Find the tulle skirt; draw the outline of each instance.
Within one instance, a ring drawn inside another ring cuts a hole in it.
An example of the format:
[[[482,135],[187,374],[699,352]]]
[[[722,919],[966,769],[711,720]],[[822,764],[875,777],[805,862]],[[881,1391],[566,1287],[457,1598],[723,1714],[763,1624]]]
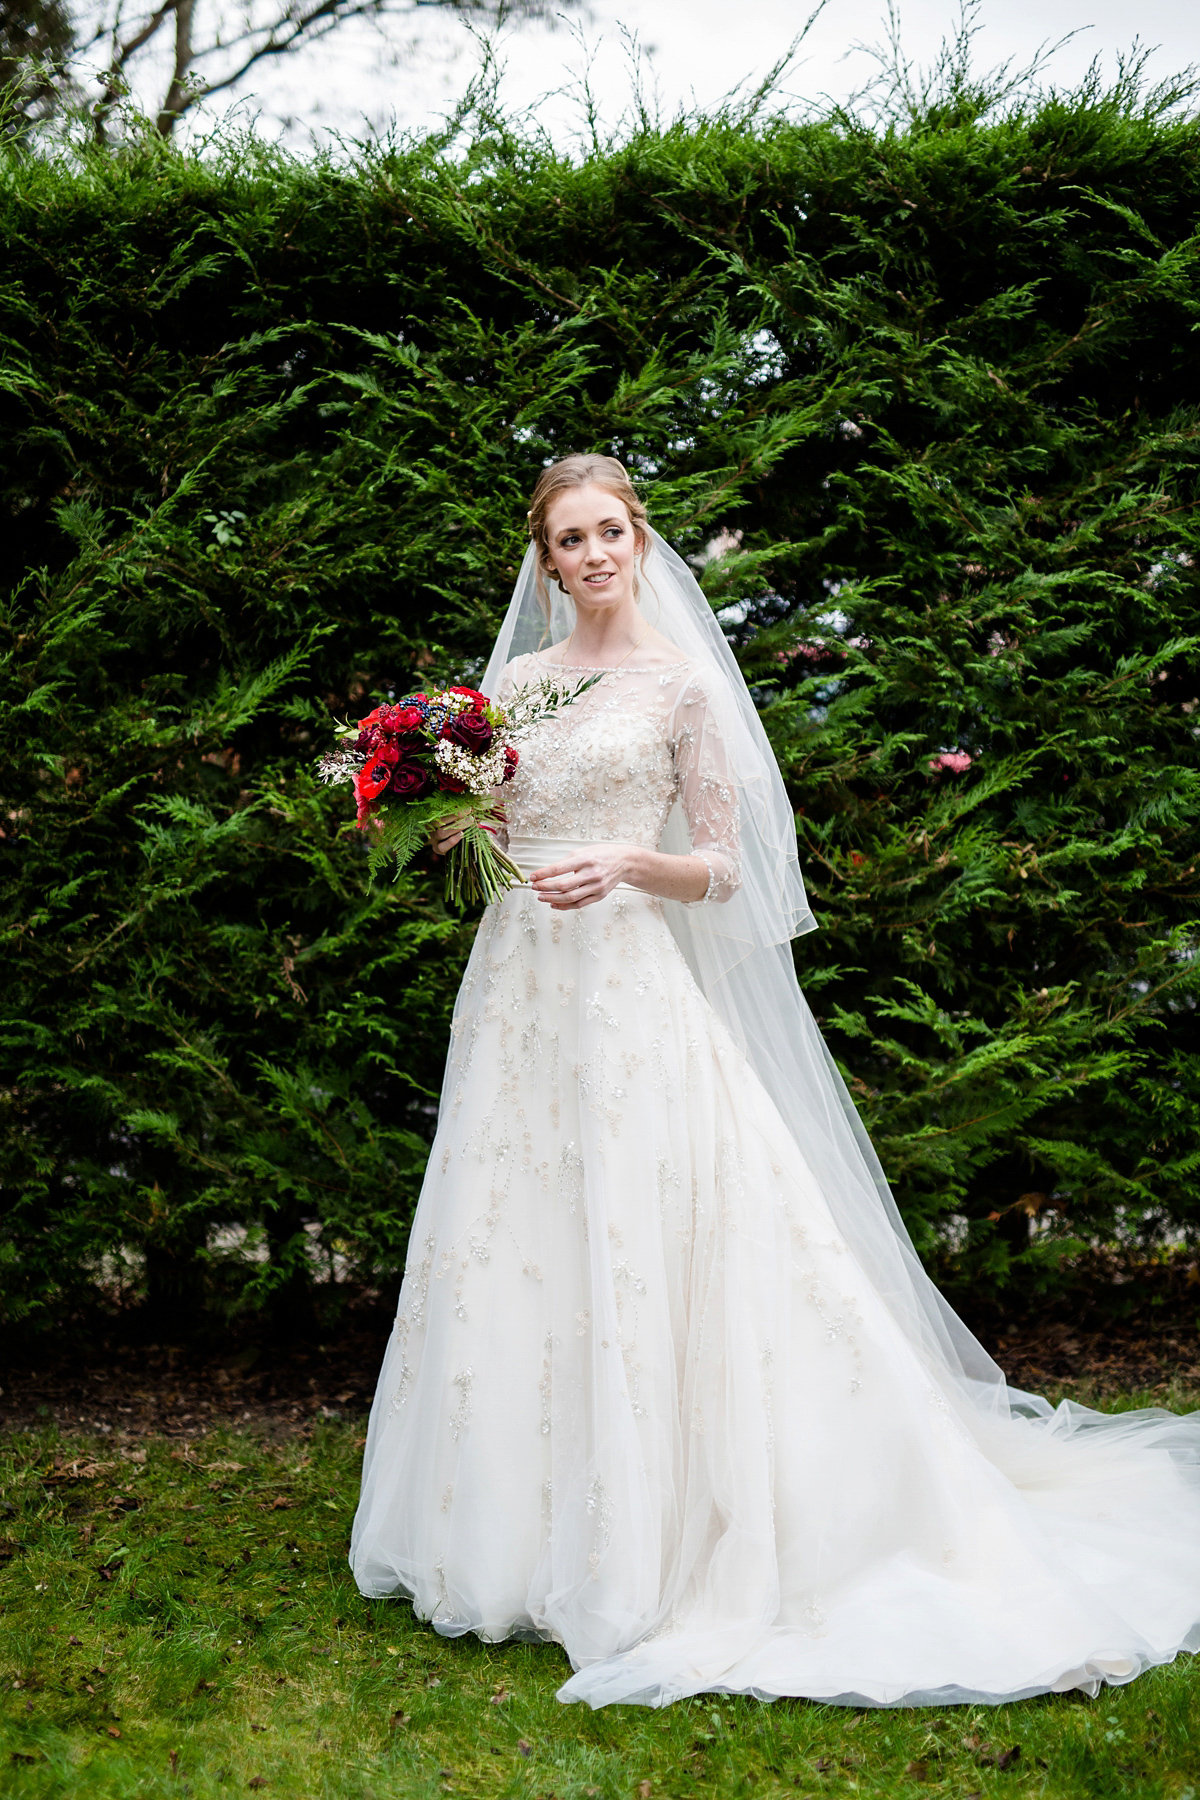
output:
[[[438,1131],[412,1233],[408,1267],[371,1417],[350,1562],[365,1595],[403,1595],[443,1634],[540,1637],[563,1644],[574,1670],[561,1699],[659,1705],[702,1690],[880,1705],[991,1701],[1126,1680],[1200,1642],[1199,1421],[1147,1410],[1119,1420],[1009,1392],[1009,1405],[969,1406],[915,1350],[838,1236],[815,1168],[695,984],[656,899],[625,889],[578,913],[560,914],[518,889],[485,913],[460,994]]]

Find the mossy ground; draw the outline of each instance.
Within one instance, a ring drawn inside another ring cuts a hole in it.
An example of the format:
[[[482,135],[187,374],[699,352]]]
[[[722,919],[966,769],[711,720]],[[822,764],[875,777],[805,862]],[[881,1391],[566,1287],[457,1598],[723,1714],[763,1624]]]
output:
[[[319,1426],[310,1441],[268,1446],[251,1434],[214,1433],[187,1449],[153,1438],[131,1453],[103,1440],[22,1433],[4,1446],[0,1649],[3,1791],[17,1799],[47,1796],[213,1796],[250,1791],[323,1800],[442,1795],[590,1800],[791,1794],[1137,1796],[1193,1800],[1200,1791],[1200,1672],[1190,1658],[1098,1697],[1055,1696],[1004,1707],[859,1713],[807,1703],[700,1698],[665,1710],[564,1708],[554,1695],[568,1668],[558,1648],[442,1640],[400,1603],[363,1601],[352,1584],[344,1557],[358,1478],[360,1429],[340,1422]]]

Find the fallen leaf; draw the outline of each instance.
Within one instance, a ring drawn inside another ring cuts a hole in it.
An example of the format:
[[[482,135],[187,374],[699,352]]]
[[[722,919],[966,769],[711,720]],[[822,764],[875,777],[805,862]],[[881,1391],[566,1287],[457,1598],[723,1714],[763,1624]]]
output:
[[[107,1729],[107,1734],[114,1739],[119,1739],[122,1735],[121,1731],[116,1727],[110,1725]]]
[[[1018,1743],[1000,1754],[996,1759],[996,1767],[1001,1770],[1006,1770],[1015,1764],[1021,1756],[1021,1747]]]
[[[237,1461],[219,1460],[203,1466],[210,1472],[216,1471],[239,1472],[247,1466]]]
[[[71,1635],[68,1640],[69,1645],[76,1647],[82,1647],[82,1641],[77,1636]]]
[[[199,1460],[189,1447],[185,1446],[169,1453],[171,1459],[187,1464],[195,1465]]]
[[[116,1466],[114,1462],[85,1462],[77,1461],[63,1467],[57,1478],[71,1480],[93,1480]]]
[[[517,1743],[517,1748],[520,1755],[527,1758],[532,1754],[532,1745],[525,1738],[520,1738]],[[647,1781],[639,1786],[638,1792],[642,1796],[642,1800],[646,1800],[650,1790],[650,1785]]]
[[[122,1458],[129,1462],[140,1465],[145,1465],[148,1459],[148,1455],[146,1449],[132,1450],[125,1449],[121,1453]]]
[[[252,1722],[250,1727],[253,1732],[262,1732],[268,1728],[264,1725]]]
[[[411,1715],[401,1710],[394,1713],[391,1717],[390,1724],[392,1730],[401,1729],[406,1726],[411,1722]]]
[[[399,1648],[395,1646],[386,1646],[386,1653],[395,1656],[402,1654]]]
[[[638,1784],[637,1792],[640,1800],[648,1800],[651,1793],[651,1782],[648,1780],[644,1780]]]
[[[247,1786],[252,1789],[259,1789],[264,1788],[267,1784],[267,1779],[259,1774],[249,1779]]]
[[[928,1776],[928,1763],[923,1760],[909,1762],[905,1767],[904,1773],[911,1778],[918,1781],[925,1781]]]
[[[827,1773],[836,1766],[833,1760],[825,1757],[817,1758],[814,1766],[817,1772],[822,1774]]]
[[[192,1535],[186,1535],[182,1540],[183,1545],[189,1547],[193,1546],[196,1540]]]
[[[961,1737],[961,1744],[963,1748],[972,1751],[978,1750],[981,1746],[983,1741],[977,1734],[972,1734]]]
[[[290,1508],[292,1505],[292,1501],[284,1495],[277,1495],[271,1503],[270,1510],[281,1510]]]
[[[177,1773],[178,1769],[178,1751],[174,1749],[169,1750],[169,1762],[170,1770],[173,1775]]]
[[[508,1689],[501,1683],[497,1683],[489,1703],[495,1705],[499,1705],[505,1702],[509,1697]]]

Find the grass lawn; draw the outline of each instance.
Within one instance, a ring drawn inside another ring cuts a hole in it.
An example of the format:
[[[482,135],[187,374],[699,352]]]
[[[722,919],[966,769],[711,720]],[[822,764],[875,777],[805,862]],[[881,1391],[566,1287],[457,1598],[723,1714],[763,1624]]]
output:
[[[2,1793],[6,1796],[203,1796],[255,1791],[283,1797],[502,1796],[580,1800],[791,1794],[1134,1796],[1200,1800],[1200,1670],[1189,1658],[1096,1698],[1050,1697],[1004,1707],[861,1713],[802,1702],[698,1699],[659,1712],[625,1707],[595,1713],[554,1700],[568,1665],[556,1646],[493,1646],[441,1639],[402,1603],[363,1601],[345,1566],[361,1445],[356,1428],[330,1422],[308,1441],[271,1445],[248,1435],[215,1432],[185,1450],[157,1438],[132,1451],[102,1440],[33,1433],[10,1438],[0,1454],[0,1673],[3,1683]]]

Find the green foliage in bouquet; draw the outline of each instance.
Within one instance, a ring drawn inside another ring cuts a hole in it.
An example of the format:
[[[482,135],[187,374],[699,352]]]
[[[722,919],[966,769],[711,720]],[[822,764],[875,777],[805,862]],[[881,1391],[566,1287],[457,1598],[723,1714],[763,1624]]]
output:
[[[797,946],[798,966],[922,1249],[956,1293],[1031,1294],[1068,1279],[1074,1247],[1086,1242],[1192,1240],[1200,1226],[1196,923],[1200,907],[1200,362],[1200,130],[1186,94],[1117,89],[1002,102],[960,74],[901,117],[792,120],[751,110],[631,130],[571,161],[481,107],[436,138],[305,164],[250,143],[191,160],[150,139],[115,156],[10,157],[1,194],[0,868],[4,869],[0,1276],[8,1318],[53,1321],[95,1292],[142,1295],[165,1330],[251,1304],[301,1322],[356,1281],[395,1285],[433,1122],[453,995],[470,937],[421,855],[392,887],[370,887],[368,851],[311,767],[331,722],[428,681],[476,681],[520,560],[528,492],[545,459],[581,447],[615,452],[633,467],[657,526],[692,559],[743,660],[794,794],[806,873],[822,929]]]

